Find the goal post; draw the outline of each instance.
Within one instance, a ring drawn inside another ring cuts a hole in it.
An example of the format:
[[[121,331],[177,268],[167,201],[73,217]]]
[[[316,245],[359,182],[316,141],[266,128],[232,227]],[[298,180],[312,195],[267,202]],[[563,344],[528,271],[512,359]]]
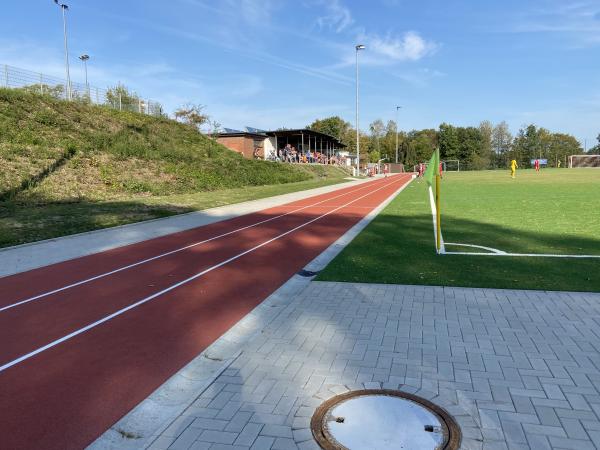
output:
[[[452,159],[450,160],[446,160],[442,161],[443,169],[446,172],[450,172],[454,171],[459,172],[460,170],[460,160],[456,159]]]
[[[600,168],[600,155],[569,155],[569,163],[568,168]]]

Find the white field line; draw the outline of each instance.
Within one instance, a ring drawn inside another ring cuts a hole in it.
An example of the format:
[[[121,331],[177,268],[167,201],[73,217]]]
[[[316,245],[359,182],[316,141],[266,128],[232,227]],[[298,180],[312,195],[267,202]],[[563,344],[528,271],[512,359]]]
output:
[[[436,207],[432,187],[430,185],[428,189],[429,193],[430,204],[432,213],[433,226],[434,240],[436,251],[437,253],[437,220]],[[440,229],[440,249],[439,253],[445,253],[445,248],[444,243],[443,236]]]
[[[198,278],[206,274],[265,246],[314,222],[356,202],[395,183],[395,180],[382,186],[347,203],[291,229],[257,245],[239,254],[229,258],[167,288],[155,293],[100,319],[32,351],[1,366],[0,367],[0,373],[32,357],[90,330],[156,298]]]
[[[446,242],[445,245],[452,246],[468,247],[482,249],[497,254],[507,254],[504,251],[489,247],[471,244],[453,243]],[[467,253],[465,252],[454,252],[457,253]]]
[[[320,204],[367,188],[370,183],[366,183],[359,188],[333,197],[322,201],[293,210],[289,212],[260,221],[250,225],[246,226],[182,247],[115,269],[53,290],[34,296],[0,308],[0,312],[8,310],[57,293],[115,274],[158,259],[216,240],[242,231],[266,223]]]
[[[583,259],[590,258],[594,259],[596,258],[600,258],[600,255],[578,255],[556,254],[543,254],[521,253],[510,253],[504,252],[500,253],[466,252],[449,252],[447,251],[443,254],[448,255],[454,255],[477,256],[500,256],[523,257],[535,257],[558,258],[572,258]]]

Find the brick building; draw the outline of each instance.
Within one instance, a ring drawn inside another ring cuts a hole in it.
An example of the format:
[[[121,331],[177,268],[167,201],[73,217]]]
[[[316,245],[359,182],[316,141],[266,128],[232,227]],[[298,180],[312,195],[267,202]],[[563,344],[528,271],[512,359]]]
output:
[[[255,149],[258,149],[257,153],[260,158],[264,158],[264,143],[266,136],[258,133],[238,131],[230,131],[232,132],[219,133],[217,137],[217,141],[226,147],[236,152],[241,154],[245,157],[251,159],[253,158]]]
[[[333,136],[308,129],[265,131],[247,127],[245,131],[228,129],[217,135],[217,141],[230,149],[243,155],[247,158],[253,158],[257,148],[257,156],[263,159],[276,159],[279,151],[289,144],[294,147],[300,152],[310,151],[332,156],[340,153],[346,146]]]

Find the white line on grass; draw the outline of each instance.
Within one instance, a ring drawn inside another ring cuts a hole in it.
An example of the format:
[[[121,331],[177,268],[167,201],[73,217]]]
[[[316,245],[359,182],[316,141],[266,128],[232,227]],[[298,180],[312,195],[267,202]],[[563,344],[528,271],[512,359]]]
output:
[[[7,363],[0,367],[0,373],[11,367],[64,342],[104,323],[152,300],[198,278],[239,258],[271,243],[308,225],[335,212],[340,209],[348,206],[355,202],[395,183],[396,181],[387,183],[375,190],[361,196],[347,203],[291,229],[260,244],[225,260],[173,285],[134,303],[96,321],[37,349]]]
[[[468,252],[452,252],[447,251],[443,254],[448,255],[454,255],[477,256],[498,256],[527,257],[537,257],[560,258],[577,258],[581,259],[592,258],[600,258],[600,255],[579,255],[557,254],[544,254],[522,253],[509,253],[505,252],[499,253]]]
[[[160,254],[156,256],[139,261],[80,281],[37,295],[0,308],[1,312],[38,300],[51,295],[112,275],[135,267],[188,249],[193,247],[213,241],[262,224],[266,223],[320,204],[367,188],[370,183],[364,183],[366,184],[357,189],[352,190],[322,201],[293,210],[289,212],[260,221],[253,224],[236,229],[198,242],[193,243],[183,247]]]
[[[445,245],[450,246],[470,247],[475,248],[486,250],[493,253],[500,254],[507,254],[504,251],[489,247],[471,244],[454,243],[450,243],[446,242]],[[454,252],[457,253],[469,253],[467,252]]]
[[[428,189],[429,193],[430,203],[431,207],[433,224],[434,242],[436,245],[436,252],[438,251],[437,246],[437,220],[436,207],[433,192],[431,184]],[[445,253],[445,249],[444,242],[442,234],[440,229],[440,246],[439,253]]]

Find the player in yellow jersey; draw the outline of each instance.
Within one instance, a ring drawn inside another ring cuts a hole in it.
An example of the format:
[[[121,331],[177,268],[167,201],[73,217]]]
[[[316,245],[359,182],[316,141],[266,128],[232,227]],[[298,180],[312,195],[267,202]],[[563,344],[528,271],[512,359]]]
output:
[[[516,178],[516,170],[518,167],[517,163],[515,159],[514,158],[511,162],[511,176],[513,179]]]

